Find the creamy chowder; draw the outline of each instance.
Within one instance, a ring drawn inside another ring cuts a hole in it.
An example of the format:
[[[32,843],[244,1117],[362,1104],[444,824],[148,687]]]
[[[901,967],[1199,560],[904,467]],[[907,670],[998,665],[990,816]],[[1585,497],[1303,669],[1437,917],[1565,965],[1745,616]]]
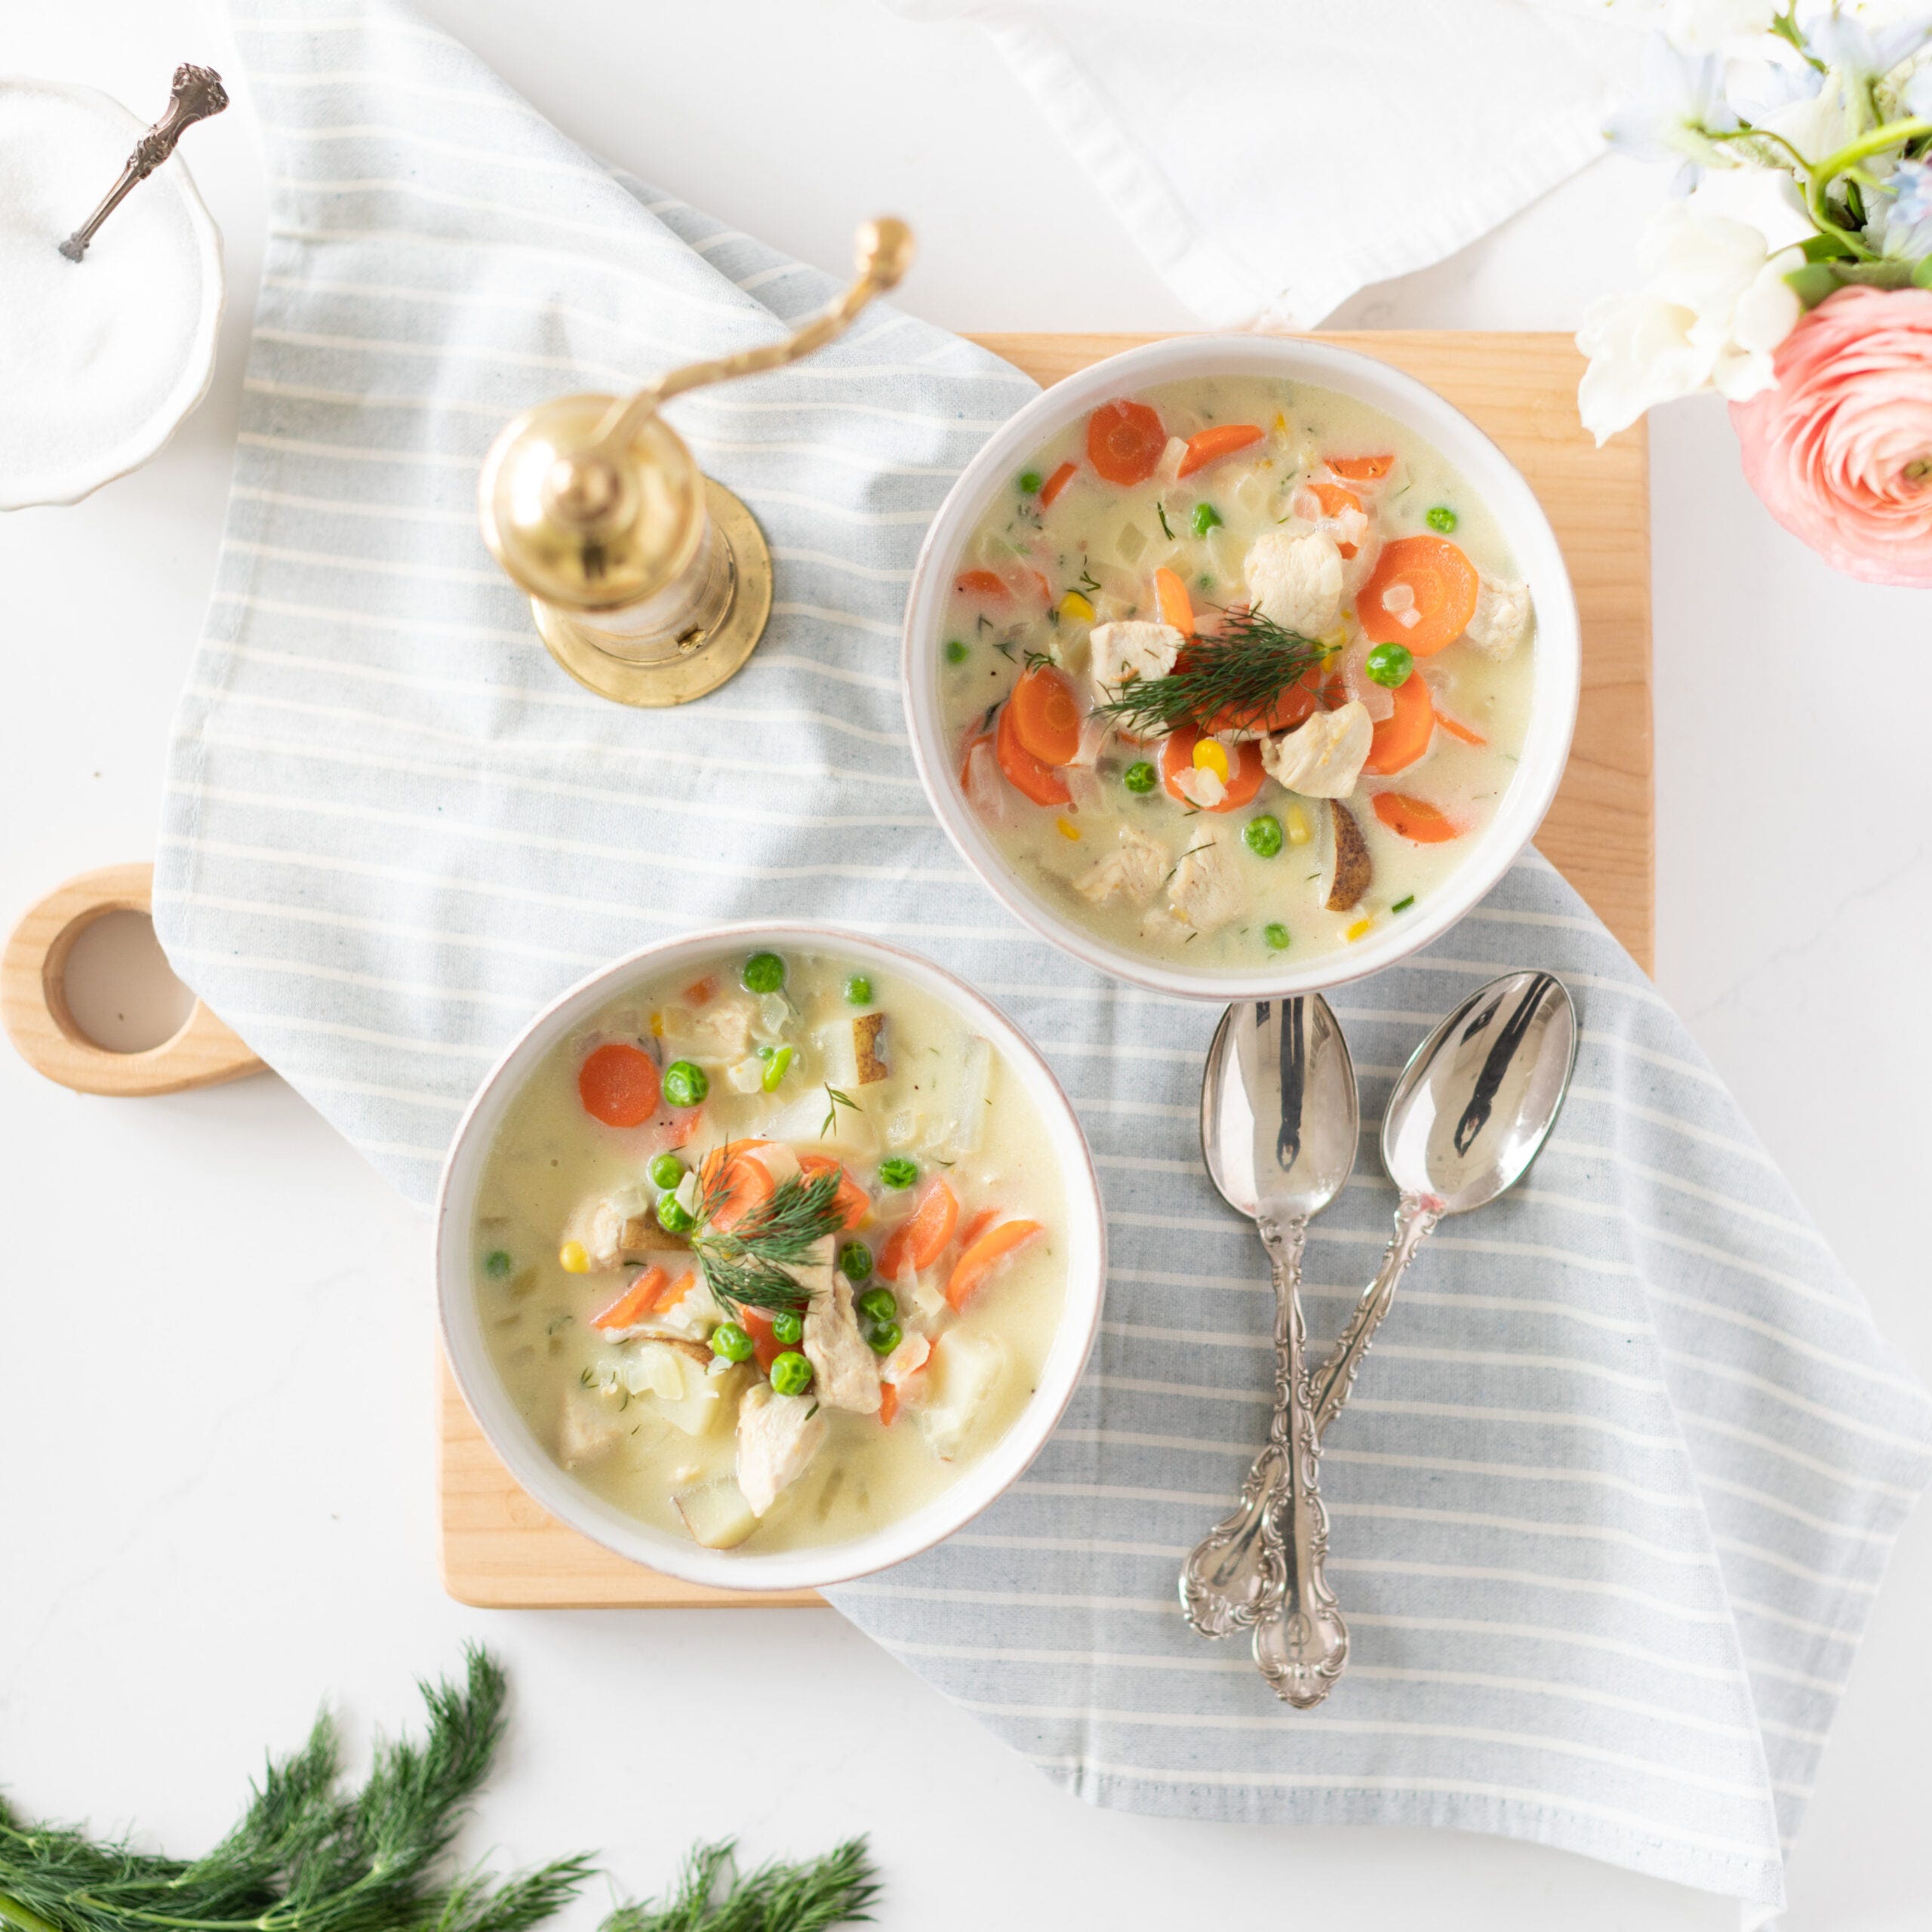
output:
[[[1251,973],[1257,960],[1337,952],[1423,904],[1460,863],[1509,790],[1528,724],[1535,681],[1533,605],[1494,516],[1433,446],[1358,399],[1273,378],[1218,375],[1172,383],[1108,402],[1044,445],[987,509],[957,568],[940,645],[942,700],[960,786],[1017,876],[1036,897],[1115,945],[1155,959]]]
[[[937,998],[876,968],[807,950],[722,956],[703,971],[638,984],[549,1054],[512,1101],[486,1162],[473,1229],[475,1291],[490,1355],[525,1422],[553,1461],[625,1512],[709,1547],[780,1550],[851,1540],[906,1515],[944,1490],[1013,1424],[1038,1384],[1063,1306],[1066,1204],[1055,1157],[1032,1100],[990,1044]]]

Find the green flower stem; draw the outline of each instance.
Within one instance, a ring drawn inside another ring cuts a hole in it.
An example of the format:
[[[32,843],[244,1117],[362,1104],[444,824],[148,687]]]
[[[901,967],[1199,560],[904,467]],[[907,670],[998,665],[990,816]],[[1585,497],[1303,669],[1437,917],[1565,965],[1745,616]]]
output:
[[[1932,134],[1932,119],[1913,116],[1875,128],[1812,165],[1810,171],[1814,186],[1823,187],[1861,161],[1890,146]]]
[[[0,1893],[0,1924],[14,1929],[13,1932],[57,1932],[57,1928],[11,1897]]]

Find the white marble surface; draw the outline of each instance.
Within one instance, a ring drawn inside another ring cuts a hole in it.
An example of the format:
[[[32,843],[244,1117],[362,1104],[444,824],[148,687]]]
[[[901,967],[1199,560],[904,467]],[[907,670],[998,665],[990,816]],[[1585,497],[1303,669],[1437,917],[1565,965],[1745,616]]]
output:
[[[829,1614],[477,1614],[445,1598],[435,1570],[431,1468],[432,1321],[422,1225],[272,1078],[173,1100],[111,1103],[56,1091],[0,1052],[0,1148],[8,1253],[0,1299],[0,1784],[28,1811],[128,1821],[184,1850],[222,1826],[266,1743],[291,1744],[321,1697],[340,1698],[354,1735],[409,1715],[412,1676],[450,1665],[466,1636],[497,1646],[514,1668],[518,1721],[469,1844],[515,1858],[600,1847],[623,1887],[651,1887],[695,1835],[737,1831],[759,1853],[869,1829],[892,1879],[884,1925],[964,1932],[992,1921],[1143,1927],[1294,1914],[1308,1924],[1669,1932],[1734,1924],[1725,1904],[1552,1852],[1445,1834],[1239,1829],[1129,1819],[1066,1799]],[[1908,1355],[1932,1373],[1932,1310],[1915,1217],[1932,1182],[1920,1095],[1932,1082],[1923,997],[1932,926],[1932,779],[1908,724],[1931,675],[1925,601],[1836,580],[1771,526],[1743,488],[1719,411],[1691,404],[1655,422],[1661,986],[1686,1014]],[[924,247],[908,306],[958,328],[1177,328],[1186,321],[971,29],[912,26],[860,0],[727,0],[681,9],[605,0],[431,0],[566,128],[669,189],[827,267],[842,265],[855,219],[887,205],[913,220]],[[227,235],[232,297],[214,393],[158,461],[79,508],[0,518],[8,697],[0,719],[0,916],[78,869],[150,853],[167,731],[214,567],[263,215],[247,100],[189,140],[194,170]],[[1792,1871],[1792,1932],[1906,1932],[1932,1914],[1932,1849],[1921,1826],[1932,1686],[1924,1657],[1932,1521],[1909,1529],[1841,1716]],[[1449,263],[1356,299],[1340,321],[1367,325],[1561,326],[1620,272],[1655,181],[1611,163]],[[100,84],[146,112],[179,59],[230,60],[221,18],[186,0],[100,0],[9,14],[6,65]],[[1807,782],[1814,749],[1851,784]]]

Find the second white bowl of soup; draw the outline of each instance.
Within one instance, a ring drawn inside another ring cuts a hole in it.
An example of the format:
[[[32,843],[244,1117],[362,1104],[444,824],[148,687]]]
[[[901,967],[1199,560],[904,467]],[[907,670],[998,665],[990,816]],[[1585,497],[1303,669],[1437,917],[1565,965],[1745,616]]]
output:
[[[477,1420],[521,1484],[555,1515],[627,1557],[700,1583],[750,1589],[812,1588],[874,1571],[930,1546],[992,1501],[1033,1458],[1072,1395],[1098,1322],[1105,1245],[1097,1186],[1081,1128],[1051,1072],[1020,1033],[962,984],[917,956],[851,935],[779,926],[736,928],[651,947],[585,982],[538,1018],[481,1088],[453,1146],[437,1214],[438,1291],[451,1361]]]
[[[1055,385],[998,432],[964,472],[937,517],[915,571],[904,634],[906,708],[916,758],[934,809],[969,864],[1014,912],[1049,939],[1100,968],[1159,990],[1217,999],[1309,991],[1371,973],[1436,938],[1490,889],[1533,835],[1560,782],[1574,724],[1581,665],[1575,603],[1556,540],[1523,478],[1469,419],[1423,386],[1367,356],[1302,340],[1244,336],[1175,339],[1124,353]]]

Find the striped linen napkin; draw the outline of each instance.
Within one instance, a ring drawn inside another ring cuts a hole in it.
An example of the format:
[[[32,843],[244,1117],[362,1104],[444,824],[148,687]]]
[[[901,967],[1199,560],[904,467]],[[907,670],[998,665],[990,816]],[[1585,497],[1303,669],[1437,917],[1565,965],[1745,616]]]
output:
[[[411,1198],[423,1201],[472,1086],[523,1019],[571,980],[638,943],[739,917],[811,916],[911,942],[984,988],[1042,1044],[1081,1111],[1104,1177],[1115,1262],[1099,1351],[1064,1426],[1017,1490],[938,1552],[835,1595],[838,1608],[1064,1785],[1101,1804],[1203,1819],[1433,1824],[1538,1840],[1774,1907],[1821,1747],[1896,1531],[1932,1468],[1932,1413],[1678,1022],[1567,885],[1533,854],[1437,948],[1340,998],[1374,1122],[1392,1073],[1432,1020],[1484,977],[1529,962],[1564,974],[1586,1027],[1577,1080],[1558,1132],[1525,1186],[1437,1235],[1413,1272],[1325,1457],[1335,1560],[1356,1646],[1343,1688],[1312,1715],[1278,1706],[1234,1647],[1205,1644],[1182,1626],[1174,1589],[1180,1555],[1226,1505],[1264,1425],[1270,1304],[1251,1230],[1220,1206],[1198,1168],[1192,1121],[1213,1011],[1108,985],[1016,927],[963,868],[924,806],[900,720],[895,638],[906,583],[926,521],[979,441],[1032,392],[1017,372],[941,331],[884,309],[804,368],[680,399],[673,411],[702,462],[750,503],[771,535],[780,579],[774,624],[746,672],[698,707],[629,712],[586,696],[551,665],[475,531],[475,466],[509,414],[561,389],[624,386],[677,359],[770,339],[829,294],[825,278],[588,159],[457,44],[383,0],[340,0],[325,20],[289,3],[240,23],[274,178],[270,231],[219,585],[180,712],[168,783],[155,909],[170,957],[194,987]],[[1392,1202],[1371,1148],[1310,1245],[1312,1318],[1331,1332],[1377,1258]]]

